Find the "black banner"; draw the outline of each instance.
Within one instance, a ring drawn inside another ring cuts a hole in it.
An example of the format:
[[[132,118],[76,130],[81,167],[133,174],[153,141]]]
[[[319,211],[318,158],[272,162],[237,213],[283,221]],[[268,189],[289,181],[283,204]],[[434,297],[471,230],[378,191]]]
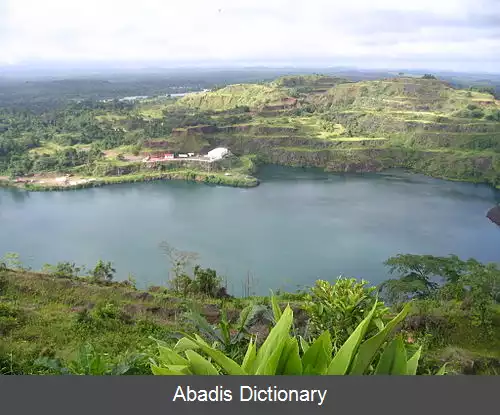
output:
[[[293,377],[217,376],[209,377],[151,376],[145,377],[13,376],[0,376],[0,414],[12,415],[23,414],[77,415],[82,414],[130,415],[147,414],[230,414],[235,415],[252,414],[256,415],[284,413],[288,415],[297,414],[396,414],[400,415],[417,414],[468,414],[497,413],[500,377],[430,376],[388,377],[377,376],[354,377],[344,376]]]

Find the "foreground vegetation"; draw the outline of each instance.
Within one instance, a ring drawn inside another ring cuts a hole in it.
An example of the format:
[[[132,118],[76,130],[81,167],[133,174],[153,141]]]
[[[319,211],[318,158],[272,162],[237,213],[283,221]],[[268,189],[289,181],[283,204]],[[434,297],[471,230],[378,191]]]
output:
[[[402,255],[388,259],[387,265],[395,277],[376,287],[371,287],[364,281],[346,278],[316,282],[314,286],[296,293],[277,293],[270,298],[258,297],[234,298],[227,293],[216,271],[195,266],[192,273],[188,272],[189,255],[166,246],[165,250],[173,265],[169,286],[137,290],[133,277],[121,282],[113,282],[115,271],[111,263],[99,261],[90,271],[71,263],[48,264],[40,273],[25,269],[16,255],[7,255],[0,264],[0,371],[4,374],[235,374],[434,374],[440,373],[498,374],[500,366],[500,270],[493,264],[484,265],[473,260],[464,261],[454,256],[444,258],[428,256]]]

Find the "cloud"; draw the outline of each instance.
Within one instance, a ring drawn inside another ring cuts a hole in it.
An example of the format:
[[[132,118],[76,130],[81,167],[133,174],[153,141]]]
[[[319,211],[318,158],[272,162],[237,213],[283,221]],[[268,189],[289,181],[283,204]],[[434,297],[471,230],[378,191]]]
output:
[[[494,51],[500,49],[500,3],[496,0],[421,0],[417,2],[403,2],[399,0],[350,0],[345,2],[328,0],[185,0],[178,2],[159,0],[44,0],[0,0],[0,60],[20,61],[37,59],[54,60],[168,61],[223,60],[285,60],[321,58],[337,61],[348,59],[382,60],[389,59],[457,61],[462,60],[469,63],[494,62]]]

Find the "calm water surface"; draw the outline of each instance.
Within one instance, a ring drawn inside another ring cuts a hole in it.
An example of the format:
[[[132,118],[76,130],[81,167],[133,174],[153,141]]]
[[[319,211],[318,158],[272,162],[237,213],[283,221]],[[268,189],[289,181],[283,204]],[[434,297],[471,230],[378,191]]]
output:
[[[474,257],[482,261],[500,262],[500,229],[485,217],[487,210],[500,200],[500,194],[489,187],[443,181],[401,172],[367,175],[334,175],[313,170],[267,167],[260,172],[261,185],[253,189],[237,189],[176,181],[117,185],[94,189],[60,192],[32,193],[9,189],[0,189],[0,256],[7,252],[18,252],[24,262],[36,269],[47,263],[72,260],[78,264],[92,265],[100,258],[114,262],[119,280],[132,273],[141,286],[166,283],[169,265],[158,244],[165,240],[178,249],[197,252],[202,265],[214,268],[227,277],[229,290],[236,295],[242,295],[242,282],[249,273],[254,279],[253,292],[266,295],[270,288],[295,290],[297,286],[310,285],[316,278],[333,279],[339,275],[358,277],[377,283],[387,278],[387,271],[382,263],[386,258],[399,253],[446,255],[453,253],[465,258]]]

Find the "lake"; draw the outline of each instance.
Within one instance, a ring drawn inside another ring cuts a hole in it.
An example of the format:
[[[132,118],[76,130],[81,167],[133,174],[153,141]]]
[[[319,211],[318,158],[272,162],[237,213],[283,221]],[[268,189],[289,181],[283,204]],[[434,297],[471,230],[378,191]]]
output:
[[[45,263],[68,261],[90,266],[100,259],[114,262],[118,279],[126,279],[129,273],[133,274],[140,287],[167,283],[170,265],[158,246],[163,240],[180,250],[197,252],[201,266],[214,268],[227,278],[229,292],[239,297],[243,292],[243,281],[250,275],[252,292],[265,296],[271,288],[292,290],[312,284],[317,278],[333,280],[340,275],[363,278],[375,284],[389,277],[383,263],[388,257],[401,253],[444,255],[456,254],[463,258],[474,257],[483,262],[500,262],[500,228],[489,221],[484,215],[500,198],[500,194],[487,186],[444,181],[398,171],[381,174],[329,174],[320,171],[267,166],[259,173],[261,185],[250,190],[177,181],[114,185],[100,188],[70,191],[33,193],[12,189],[0,189],[0,256],[7,252],[19,252],[24,263],[38,270]]]

